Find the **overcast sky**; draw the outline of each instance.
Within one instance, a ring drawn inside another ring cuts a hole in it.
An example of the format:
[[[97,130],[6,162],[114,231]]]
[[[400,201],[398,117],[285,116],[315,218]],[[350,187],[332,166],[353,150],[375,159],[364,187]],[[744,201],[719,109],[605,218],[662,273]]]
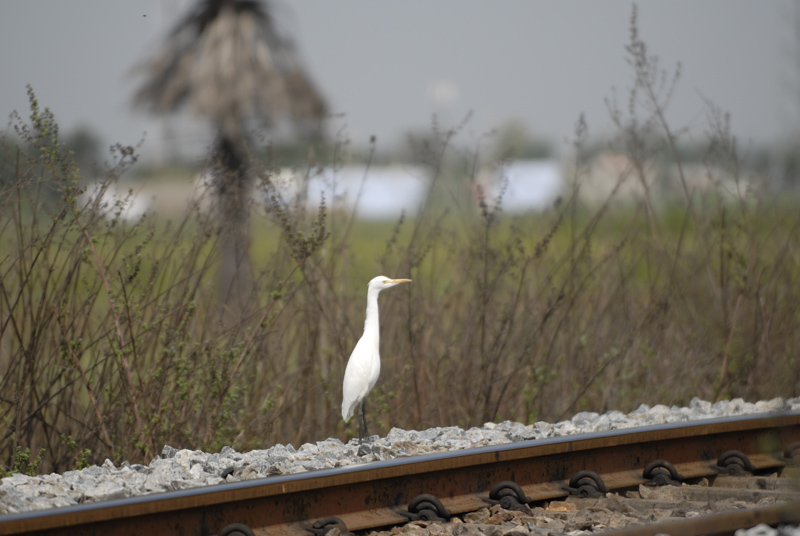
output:
[[[628,40],[631,2],[618,0],[541,2],[532,0],[405,0],[392,2],[373,0],[283,0],[277,7],[278,18],[297,43],[306,66],[339,117],[334,128],[345,128],[354,143],[363,144],[374,134],[383,146],[402,140],[405,133],[429,128],[433,112],[449,125],[474,112],[464,137],[475,137],[511,121],[523,123],[530,133],[561,145],[570,134],[581,111],[586,114],[591,134],[601,134],[611,130],[604,99],[630,85],[631,73],[625,61],[624,46]],[[41,103],[54,110],[64,133],[82,124],[91,127],[107,142],[136,143],[147,131],[146,153],[156,151],[164,132],[161,121],[131,108],[131,99],[137,81],[129,76],[131,67],[154,51],[173,22],[192,4],[186,0],[145,0],[118,3],[106,0],[3,0],[0,7],[0,115],[6,119],[13,110],[27,111],[25,85],[31,83]],[[705,120],[704,96],[732,115],[733,128],[742,142],[761,145],[775,142],[797,127],[797,57],[793,56],[795,7],[789,0],[764,2],[752,0],[676,0],[663,2],[639,1],[640,36],[668,69],[681,61],[684,72],[669,115],[676,127],[687,126],[701,136]],[[186,143],[197,143],[190,132],[180,132]]]

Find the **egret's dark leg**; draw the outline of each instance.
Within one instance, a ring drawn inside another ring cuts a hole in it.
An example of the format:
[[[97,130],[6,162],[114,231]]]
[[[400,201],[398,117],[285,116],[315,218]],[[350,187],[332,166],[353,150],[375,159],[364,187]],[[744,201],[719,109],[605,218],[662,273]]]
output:
[[[366,403],[363,399],[360,404],[359,423],[359,443],[361,445],[363,437],[368,437],[368,432],[367,423],[365,415],[366,411]]]
[[[361,403],[359,407],[359,412],[357,417],[358,421],[358,431],[359,445],[363,444],[362,443],[363,438],[362,425],[363,427],[362,419],[363,407],[363,403]]]

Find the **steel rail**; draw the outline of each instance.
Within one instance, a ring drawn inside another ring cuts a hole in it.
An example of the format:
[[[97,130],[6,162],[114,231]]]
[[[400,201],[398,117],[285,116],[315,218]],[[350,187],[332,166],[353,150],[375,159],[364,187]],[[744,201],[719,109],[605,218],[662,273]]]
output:
[[[636,526],[604,532],[604,536],[655,536],[659,534],[721,536],[733,535],[739,528],[750,528],[762,523],[772,526],[780,524],[800,524],[800,502],[794,501],[781,504],[753,508],[749,509],[728,511],[690,518],[672,520],[650,525]]]
[[[660,459],[670,461],[685,479],[717,475],[716,459],[725,451],[738,450],[748,457],[756,471],[780,470],[786,463],[781,456],[787,446],[800,441],[800,410],[764,415],[752,415],[567,436],[401,458],[359,465],[169,492],[56,509],[0,516],[0,535],[45,534],[98,535],[132,534],[213,535],[231,523],[242,523],[262,534],[307,535],[312,521],[337,515],[351,532],[405,522],[407,505],[420,494],[430,494],[440,499],[443,505],[455,515],[484,508],[489,490],[503,480],[517,483],[531,502],[567,496],[566,483],[579,471],[589,470],[598,474],[609,489],[628,488],[646,482],[641,472],[649,462]]]

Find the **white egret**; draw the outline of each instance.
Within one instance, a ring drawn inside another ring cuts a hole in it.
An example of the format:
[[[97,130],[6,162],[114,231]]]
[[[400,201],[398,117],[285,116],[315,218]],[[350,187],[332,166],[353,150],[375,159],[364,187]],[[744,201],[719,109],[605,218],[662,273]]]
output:
[[[378,296],[381,291],[399,284],[410,282],[410,279],[393,279],[383,276],[379,276],[372,279],[368,285],[366,316],[363,335],[357,343],[349,359],[344,375],[343,388],[342,416],[346,423],[353,415],[357,405],[360,405],[359,422],[359,445],[364,437],[368,435],[365,413],[365,399],[376,383],[380,373],[379,339],[380,339]]]

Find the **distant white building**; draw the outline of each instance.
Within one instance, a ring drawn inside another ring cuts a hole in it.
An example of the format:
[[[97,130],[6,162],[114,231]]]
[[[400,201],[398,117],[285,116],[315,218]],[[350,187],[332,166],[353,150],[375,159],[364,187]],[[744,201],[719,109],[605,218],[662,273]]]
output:
[[[421,167],[405,165],[368,167],[361,165],[353,165],[339,168],[324,168],[314,171],[308,178],[306,193],[306,206],[312,210],[319,205],[324,196],[327,207],[335,211],[354,212],[357,218],[367,220],[385,220],[398,218],[403,211],[409,215],[414,215],[423,202],[430,183],[429,171]],[[300,188],[305,179],[303,171],[283,170],[278,177],[274,177],[273,181],[284,200],[290,202],[300,194]]]
[[[638,166],[629,156],[620,153],[606,152],[597,155],[579,176],[579,199],[588,205],[596,205],[604,203],[610,199],[615,205],[642,202],[649,191],[650,202],[656,206],[677,199],[684,200],[683,184],[677,166],[673,163],[664,165],[660,168],[650,159]],[[749,175],[737,182],[729,171],[717,166],[688,162],[681,166],[683,180],[690,194],[718,194],[724,197],[734,197],[744,195],[751,188],[754,178]]]
[[[482,190],[487,204],[492,207],[496,202],[498,196],[502,195],[500,204],[503,212],[510,213],[518,213],[530,211],[542,211],[551,206],[562,193],[564,188],[564,181],[560,165],[555,159],[541,159],[537,160],[517,160],[508,162],[491,171],[483,172],[477,183]]]
[[[100,183],[94,183],[87,186],[85,192],[78,197],[78,202],[83,205],[96,203],[99,209],[109,217],[113,217],[118,213],[124,221],[136,221],[153,209],[153,202],[140,192],[133,189],[124,189],[124,186],[116,183],[107,185],[104,189]]]
[[[104,190],[102,183],[98,182],[86,185],[86,191],[78,199],[83,204],[90,202],[94,203],[102,193],[99,202],[99,208],[105,212],[107,217],[113,217],[118,211],[121,218],[127,221],[138,220],[146,214],[174,215],[182,214],[197,202],[204,211],[210,207],[213,192],[209,188],[208,178],[202,175],[195,179],[169,176],[157,176],[144,180],[131,181],[121,180],[106,185]]]
[[[626,155],[614,152],[604,152],[595,156],[584,173],[579,173],[579,199],[589,205],[598,205],[606,202],[613,195],[614,201],[623,203],[636,202],[645,198],[645,188],[634,162]],[[654,188],[655,170],[651,162],[645,162],[642,169],[648,189]]]

